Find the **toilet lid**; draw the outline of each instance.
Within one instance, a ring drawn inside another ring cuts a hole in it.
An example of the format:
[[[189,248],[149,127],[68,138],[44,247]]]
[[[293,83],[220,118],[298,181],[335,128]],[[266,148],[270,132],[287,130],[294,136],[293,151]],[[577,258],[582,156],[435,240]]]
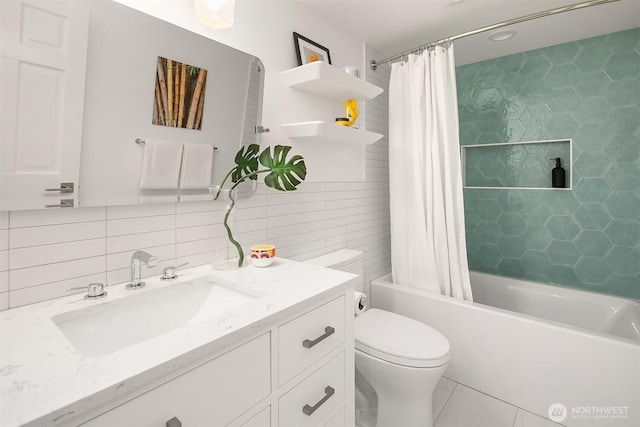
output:
[[[355,319],[355,325],[354,336],[356,349],[375,357],[399,365],[413,367],[435,367],[443,365],[448,362],[450,345],[448,341],[441,333],[421,322],[393,313],[377,309],[370,309]]]

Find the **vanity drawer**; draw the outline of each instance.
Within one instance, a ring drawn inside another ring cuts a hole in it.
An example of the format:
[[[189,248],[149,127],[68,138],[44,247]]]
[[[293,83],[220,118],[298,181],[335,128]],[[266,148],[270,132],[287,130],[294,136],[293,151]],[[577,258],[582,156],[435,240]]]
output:
[[[278,347],[279,351],[279,384],[281,386],[344,342],[345,332],[345,298],[344,295],[298,317],[279,327]]]
[[[327,363],[279,399],[279,426],[289,426],[296,427],[315,426],[335,408],[344,401],[346,384],[345,379],[345,354],[342,352]]]
[[[84,426],[103,426],[107,427],[120,426],[152,427],[165,426],[168,421],[175,417],[185,426],[225,425],[269,395],[270,391],[270,334],[267,333],[230,351],[162,385],[87,422]]]

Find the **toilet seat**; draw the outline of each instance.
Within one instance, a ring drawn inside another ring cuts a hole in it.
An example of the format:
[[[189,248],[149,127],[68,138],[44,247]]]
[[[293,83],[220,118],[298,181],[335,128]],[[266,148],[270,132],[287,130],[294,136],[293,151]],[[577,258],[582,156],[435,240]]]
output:
[[[449,362],[449,342],[441,333],[421,322],[387,311],[376,309],[370,309],[355,319],[355,328],[354,332],[355,348],[374,357],[399,365],[420,368],[428,368],[441,366]]]

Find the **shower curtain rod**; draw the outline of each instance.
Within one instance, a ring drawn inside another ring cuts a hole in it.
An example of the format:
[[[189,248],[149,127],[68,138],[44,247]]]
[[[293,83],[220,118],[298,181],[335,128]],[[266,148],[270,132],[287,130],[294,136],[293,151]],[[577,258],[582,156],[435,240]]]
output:
[[[404,56],[412,53],[430,48],[442,43],[449,42],[474,35],[531,20],[592,6],[614,2],[620,0],[591,0],[579,3],[556,8],[519,17],[474,30],[448,37],[447,38],[424,44],[409,50],[381,60],[370,60],[370,67],[374,72],[379,64],[393,61]]]

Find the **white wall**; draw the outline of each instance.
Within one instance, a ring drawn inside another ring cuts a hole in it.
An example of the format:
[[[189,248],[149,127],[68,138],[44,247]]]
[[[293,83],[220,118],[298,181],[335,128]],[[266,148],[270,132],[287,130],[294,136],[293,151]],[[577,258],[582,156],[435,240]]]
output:
[[[264,139],[269,144],[292,144],[296,152],[304,150],[287,139],[279,128],[280,123],[324,118],[315,115],[333,115],[331,102],[298,93],[280,84],[279,71],[296,65],[292,31],[296,31],[330,48],[333,62],[337,66],[358,64],[366,79],[384,88],[386,92],[368,103],[363,123],[368,130],[386,135],[380,141],[361,150],[357,157],[332,154],[325,166],[314,159],[307,164],[310,170],[323,168],[336,182],[304,182],[297,192],[282,193],[259,186],[256,196],[240,202],[234,213],[233,230],[245,247],[260,242],[276,244],[279,256],[302,260],[347,247],[365,251],[365,282],[390,271],[388,163],[388,66],[380,67],[374,74],[361,65],[380,55],[370,49],[364,49],[362,42],[305,12],[303,2],[237,0],[236,23],[233,28],[215,33],[219,40],[258,56],[263,60],[267,71],[263,123],[273,130]],[[66,295],[66,287],[84,285],[94,281],[116,284],[128,280],[129,257],[135,249],[144,249],[161,259],[159,266],[147,274],[159,274],[164,266],[189,261],[192,266],[206,264],[226,257],[226,241],[221,224],[224,211],[224,202],[194,202],[190,203],[5,212],[0,214],[0,308],[4,309]],[[346,182],[345,164],[339,161],[362,161],[365,165],[363,182]],[[176,10],[168,12],[174,18],[181,18]],[[315,157],[314,152],[302,152],[307,157]],[[200,25],[191,21],[187,27]]]

